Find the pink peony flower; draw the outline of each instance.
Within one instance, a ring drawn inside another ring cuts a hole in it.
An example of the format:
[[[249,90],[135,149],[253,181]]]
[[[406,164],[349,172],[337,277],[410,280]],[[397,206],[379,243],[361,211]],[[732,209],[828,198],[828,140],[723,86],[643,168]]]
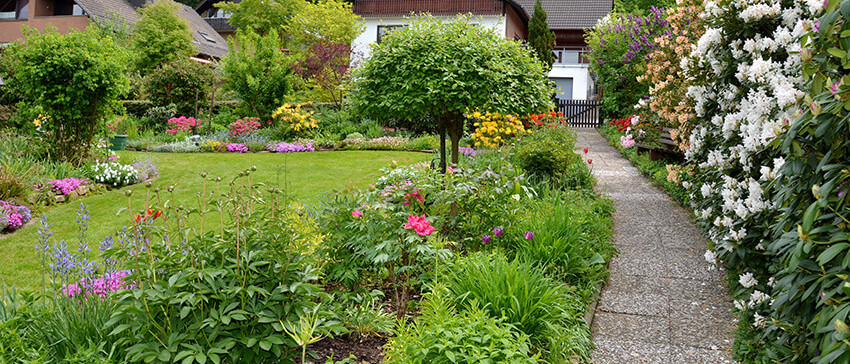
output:
[[[417,234],[421,236],[425,236],[429,235],[435,231],[435,230],[430,224],[425,215],[418,216],[414,214],[408,215],[408,223],[404,225],[404,229],[413,229]]]

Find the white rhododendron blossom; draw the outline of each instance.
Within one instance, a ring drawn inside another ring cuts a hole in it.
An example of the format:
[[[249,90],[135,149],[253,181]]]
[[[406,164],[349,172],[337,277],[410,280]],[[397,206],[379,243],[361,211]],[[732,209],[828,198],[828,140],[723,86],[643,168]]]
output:
[[[740,269],[749,266],[743,261],[764,254],[773,254],[763,237],[770,233],[766,230],[777,214],[770,189],[781,176],[781,169],[785,161],[777,157],[773,142],[790,128],[800,114],[799,106],[804,96],[805,84],[801,74],[800,36],[814,25],[810,14],[823,8],[823,0],[713,0],[704,2],[705,9],[701,19],[707,30],[692,48],[691,57],[681,63],[687,67],[690,82],[687,93],[692,102],[697,118],[690,135],[686,157],[699,177],[689,191],[692,205],[698,220],[713,243],[714,254],[706,253],[706,260],[722,260],[730,270],[742,272],[738,280],[740,297],[746,300],[734,302],[741,312],[770,300],[769,294],[757,290],[758,281],[769,282],[760,269]],[[758,324],[763,326],[768,320],[759,315]]]
[[[758,282],[754,277],[752,273],[748,272],[744,274],[739,276],[739,282],[743,287],[747,288],[751,288],[758,284]]]

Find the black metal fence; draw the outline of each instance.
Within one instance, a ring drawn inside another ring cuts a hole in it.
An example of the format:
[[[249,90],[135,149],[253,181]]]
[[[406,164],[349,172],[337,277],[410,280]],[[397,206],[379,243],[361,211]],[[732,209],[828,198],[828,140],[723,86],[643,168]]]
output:
[[[569,124],[574,127],[597,127],[602,125],[602,120],[600,112],[601,101],[597,100],[568,100],[556,99],[557,110],[563,113],[564,117]]]

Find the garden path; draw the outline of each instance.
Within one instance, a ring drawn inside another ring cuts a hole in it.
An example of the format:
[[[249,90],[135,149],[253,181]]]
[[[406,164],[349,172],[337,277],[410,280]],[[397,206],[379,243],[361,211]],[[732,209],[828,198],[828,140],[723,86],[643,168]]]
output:
[[[593,354],[593,363],[731,363],[732,332],[735,328],[731,300],[723,273],[714,269],[705,261],[706,241],[696,226],[691,223],[687,212],[679,206],[664,192],[654,186],[594,129],[578,129],[577,148],[588,147],[594,175],[598,181],[597,190],[613,199],[616,209],[614,216],[614,243],[621,253],[610,261],[611,275],[601,294],[592,324],[593,341],[597,348]]]

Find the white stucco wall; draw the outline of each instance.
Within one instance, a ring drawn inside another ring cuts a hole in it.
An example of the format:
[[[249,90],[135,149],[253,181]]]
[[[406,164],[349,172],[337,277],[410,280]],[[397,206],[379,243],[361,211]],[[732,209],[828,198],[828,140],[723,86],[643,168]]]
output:
[[[408,17],[388,17],[386,18],[364,18],[365,27],[365,31],[358,36],[353,42],[352,47],[353,51],[365,58],[369,56],[371,49],[369,45],[377,43],[378,25],[382,26],[405,25],[411,22],[412,19]],[[473,24],[480,24],[485,27],[495,29],[499,34],[506,35],[506,24],[504,16],[477,16],[470,19]],[[448,17],[438,17],[445,19]]]
[[[553,67],[549,74],[549,79],[562,78],[573,78],[573,84],[572,97],[576,100],[586,100],[588,96],[588,91],[591,85],[590,84],[591,80],[588,65],[577,64],[575,65],[553,65]]]

